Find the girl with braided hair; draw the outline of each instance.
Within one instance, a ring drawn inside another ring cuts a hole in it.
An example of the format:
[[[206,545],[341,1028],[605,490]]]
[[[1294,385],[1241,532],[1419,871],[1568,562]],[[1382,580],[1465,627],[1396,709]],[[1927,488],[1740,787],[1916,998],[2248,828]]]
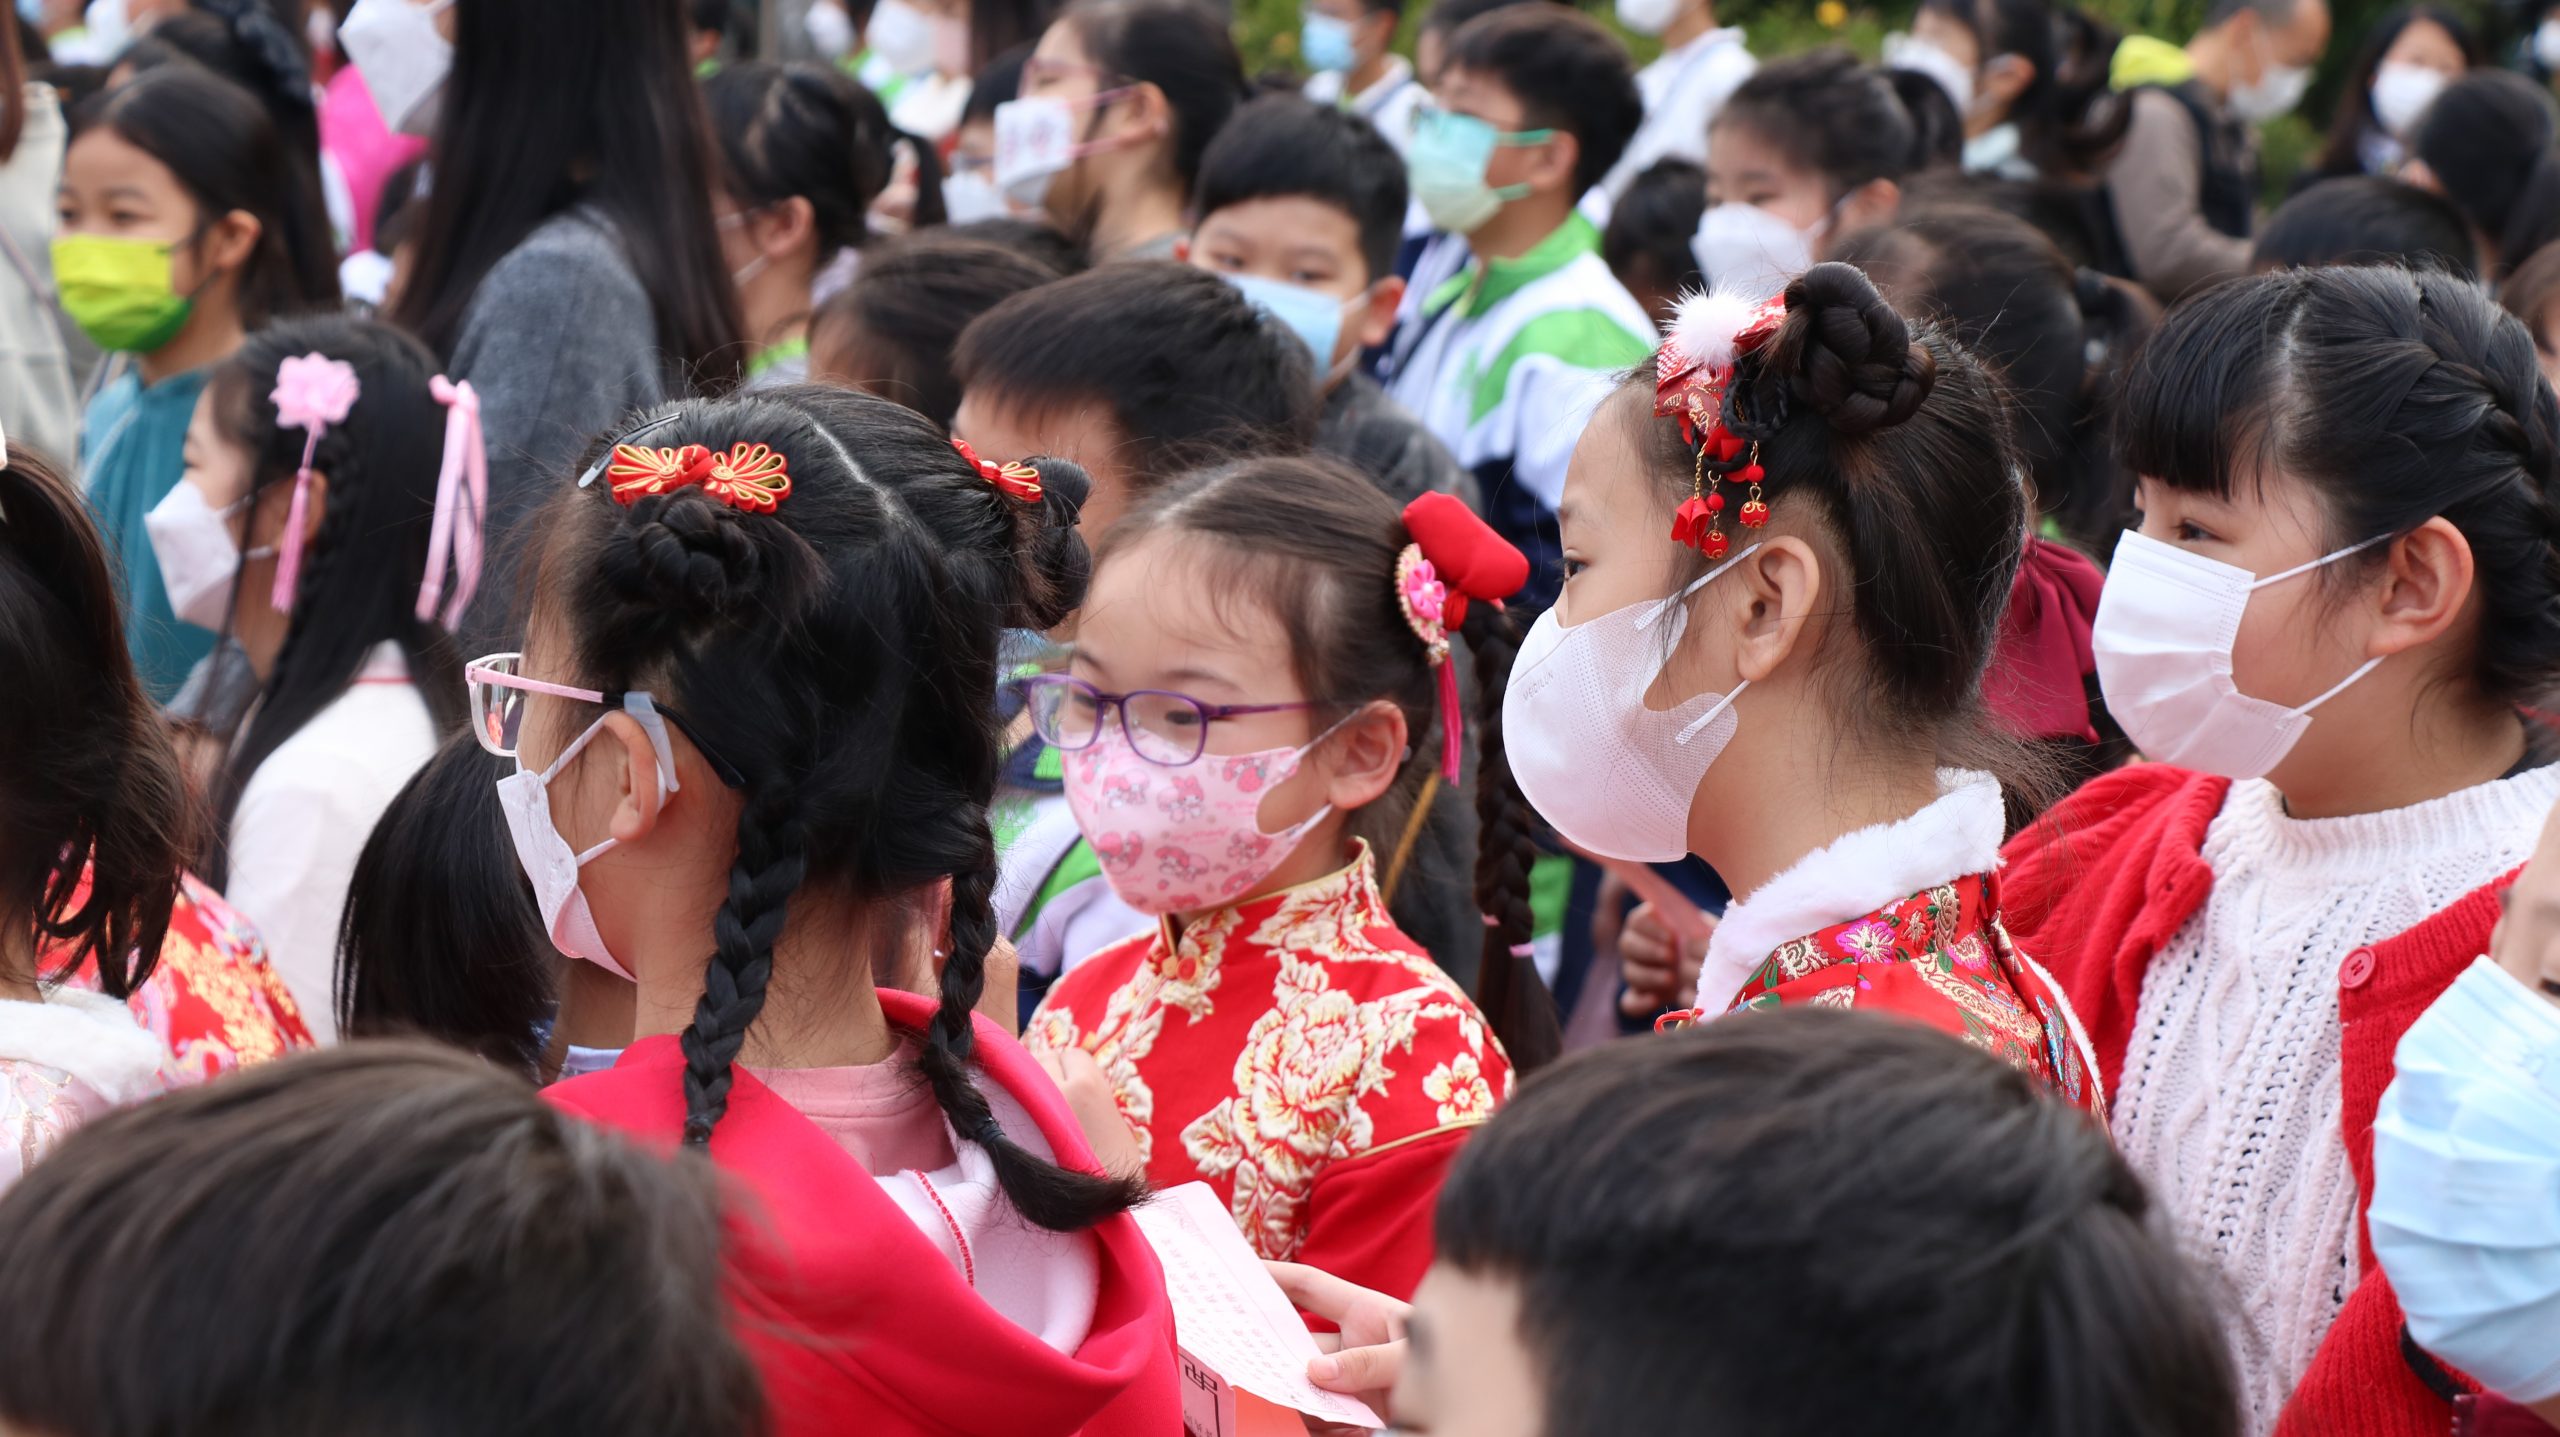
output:
[[[1510,762],[1524,793],[1569,845],[1626,864],[1702,858],[1736,895],[1709,937],[1691,1006],[1661,1024],[1803,1005],[1879,1010],[1959,1035],[2030,1073],[2074,1105],[2104,1111],[2082,1038],[2058,990],[2004,930],[1997,855],[2005,824],[2002,773],[2031,773],[2024,749],[1984,718],[1980,687],[2019,563],[2027,503],[1996,379],[1937,326],[1907,322],[1854,267],[1817,264],[1765,303],[1721,290],[1685,300],[1663,349],[1607,402],[1579,445],[1564,493],[1564,600],[1523,640],[1503,715]]]
[[[1405,1296],[1429,1262],[1431,1205],[1451,1156],[1511,1090],[1512,1069],[1550,1059],[1560,1047],[1556,1016],[1528,955],[1531,827],[1508,778],[1493,716],[1516,639],[1500,601],[1526,581],[1527,559],[1449,495],[1428,495],[1399,511],[1352,471],[1326,460],[1252,460],[1213,471],[1155,495],[1104,542],[1067,673],[1024,681],[1034,726],[1064,757],[1065,793],[1117,896],[1158,927],[1101,951],[1062,977],[1032,1019],[1026,1039],[1069,1092],[1104,1158],[1161,1186],[1208,1181],[1261,1256],[1313,1263]],[[1462,802],[1460,691],[1451,645],[1472,651],[1480,735],[1474,906],[1484,917],[1481,1009],[1394,922],[1387,897],[1404,885],[1468,884],[1467,875],[1436,872],[1417,840],[1430,807]]]
[[[740,1193],[739,1328],[760,1362],[778,1432],[1104,1434],[1178,1428],[1170,1310],[1154,1260],[1126,1209],[1136,1185],[1101,1173],[1058,1091],[1004,1029],[974,1012],[993,979],[995,850],[988,813],[1000,767],[995,680],[1000,629],[1053,626],[1083,598],[1086,555],[1073,523],[1083,477],[1069,466],[977,466],[921,416],[864,394],[791,386],[764,394],[648,410],[544,511],[525,651],[473,663],[474,732],[516,763],[500,801],[551,942],[636,984],[637,1035],[614,1067],[549,1089],[561,1106],[648,1140],[703,1150]],[[931,997],[895,991],[874,978],[917,968],[935,975]]]
[[[2394,267],[2288,270],[2213,289],[2171,313],[2132,367],[2121,396],[2119,441],[2142,520],[2118,545],[2096,619],[2093,647],[2108,707],[2150,762],[2096,779],[2009,845],[2005,882],[2020,937],[2049,961],[2089,1025],[2113,1097],[2113,1135],[2194,1250],[2216,1262],[2237,1302],[2227,1320],[2252,1430],[2357,1437],[2459,1431],[2451,1399],[2469,1385],[2411,1345],[2366,1231],[2376,1113],[2401,1035],[2487,944],[2505,888],[2560,794],[2542,721],[2560,684],[2560,416],[2527,328],[2460,278]]]

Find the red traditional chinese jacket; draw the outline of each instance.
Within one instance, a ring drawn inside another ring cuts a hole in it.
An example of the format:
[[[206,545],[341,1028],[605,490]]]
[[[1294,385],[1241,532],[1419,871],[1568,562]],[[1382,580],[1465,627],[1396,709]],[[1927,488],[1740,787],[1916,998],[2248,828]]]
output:
[[[1176,938],[1168,925],[1101,951],[1061,979],[1032,1019],[1024,1040],[1036,1053],[1084,1048],[1108,1075],[1157,1186],[1205,1180],[1224,1198],[1249,1244],[1264,1258],[1306,1262],[1378,1291],[1408,1297],[1431,1260],[1431,1214],[1445,1169],[1462,1141],[1511,1092],[1510,1064],[1473,1003],[1393,922],[1375,885],[1372,857],[1364,845],[1351,865],[1320,880],[1196,919]]]
[[[1698,989],[1701,1010],[1709,1013],[1807,1004],[1891,1013],[1956,1036],[2041,1079],[2063,1098],[2105,1122],[2105,1104],[2097,1065],[2061,987],[2013,944],[2000,918],[1997,866],[2005,816],[1997,783],[1986,775],[1944,773],[1940,798],[1909,818],[1852,833],[1809,855],[1730,908],[1712,938]]]
[[[190,875],[184,876],[155,970],[127,1002],[136,1019],[168,1048],[176,1077],[184,1083],[200,1082],[236,1068],[315,1046],[296,1003],[271,965],[258,933],[216,893]],[[71,981],[95,989],[95,965],[84,965]]]

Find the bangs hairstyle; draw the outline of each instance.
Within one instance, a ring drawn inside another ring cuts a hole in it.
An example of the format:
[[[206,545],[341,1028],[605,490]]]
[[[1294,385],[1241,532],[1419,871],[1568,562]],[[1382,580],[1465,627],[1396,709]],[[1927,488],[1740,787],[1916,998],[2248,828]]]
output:
[[[1293,94],[1276,94],[1247,103],[1206,151],[1192,207],[1198,221],[1233,205],[1269,198],[1303,197],[1342,211],[1353,222],[1371,283],[1394,275],[1408,204],[1408,185],[1403,158],[1367,118]]]
[[[1399,606],[1395,585],[1398,558],[1410,539],[1398,509],[1368,481],[1331,459],[1243,461],[1174,487],[1115,524],[1100,550],[1103,561],[1162,531],[1197,537],[1215,545],[1214,559],[1193,551],[1190,562],[1211,564],[1218,580],[1201,588],[1210,605],[1257,604],[1279,622],[1301,692],[1319,706],[1318,732],[1377,699],[1391,701],[1404,715],[1410,748],[1386,794],[1349,816],[1348,832],[1382,856],[1382,883],[1402,928],[1425,932],[1437,885],[1466,884],[1465,875],[1408,870],[1425,814],[1417,804],[1453,805],[1459,798],[1436,781],[1441,755],[1437,675]],[[1535,821],[1510,776],[1501,726],[1502,697],[1519,641],[1514,621],[1497,603],[1470,603],[1460,638],[1474,661],[1475,702],[1470,710],[1477,744],[1475,911],[1483,915],[1478,1004],[1517,1069],[1531,1071],[1561,1051],[1559,1019],[1534,964],[1511,953],[1532,938],[1528,872],[1538,856]]]
[[[1521,104],[1526,128],[1554,128],[1573,135],[1577,143],[1575,193],[1589,190],[1612,170],[1643,122],[1644,104],[1626,46],[1597,22],[1573,9],[1548,3],[1513,4],[1467,21],[1449,36],[1442,69],[1461,69],[1494,79]]]
[[[1962,1041],[1885,1015],[1794,1008],[1735,1016],[1660,1040],[1615,1043],[1577,1055],[1527,1085],[1458,1153],[1439,1198],[1435,1226],[1439,1262],[1518,1284],[1519,1337],[1543,1383],[1546,1437],[1683,1432],[1822,1433],[1829,1437],[1904,1437],[1911,1433],[2066,1434],[2070,1437],[2238,1437],[2238,1394],[2215,1306],[2105,1129],[2044,1093],[2034,1079]],[[1840,1380],[1845,1353],[1856,1353],[1857,1379]]]
[[[530,1086],[471,1057],[423,1045],[369,1043],[262,1063],[82,1125],[0,1199],[0,1339],[22,1357],[0,1365],[0,1421],[57,1437],[300,1437],[321,1433],[397,1434],[401,1437],[532,1437],[591,1429],[649,1437],[748,1437],[765,1429],[762,1383],[730,1324],[718,1177],[705,1165],[672,1162],[544,1102]]]
[[[2560,550],[2555,550],[2553,485],[2560,460],[2560,414],[2525,326],[2456,276],[2385,267],[2327,267],[2284,271],[2217,286],[2174,309],[2135,362],[2125,384],[2117,438],[2127,469],[2167,488],[2225,499],[2279,472],[2311,487],[2325,512],[2327,549],[2406,532],[2439,515],[2459,529],[2473,552],[2482,631],[2472,676],[2486,697],[2505,703],[2542,704],[2560,680]],[[2379,545],[2329,567],[2341,577],[2388,561]]]
[[[1765,63],[1729,97],[1712,126],[1743,125],[1793,167],[1820,176],[1833,199],[1879,179],[1900,180],[1910,173],[1920,149],[1920,131],[1890,82],[1842,47],[1829,47]]]
[[[55,971],[7,976],[56,982],[94,959],[101,989],[121,999],[148,978],[157,961],[196,829],[197,813],[170,740],[130,661],[105,543],[77,490],[28,451],[10,445],[0,477],[0,682],[21,698],[0,708],[0,923],[32,923],[38,944],[63,946]]]
[[[998,860],[989,815],[1000,770],[995,657],[1002,627],[1051,629],[1081,602],[1088,570],[1074,522],[1085,476],[1075,466],[1040,460],[1044,498],[1026,505],[984,480],[931,422],[866,394],[804,386],[650,410],[633,434],[656,446],[767,444],[787,463],[792,491],[771,514],[742,513],[690,487],[621,504],[606,484],[561,489],[546,517],[535,634],[563,633],[574,682],[604,691],[646,689],[683,720],[678,731],[738,780],[736,850],[694,1019],[681,1035],[686,1144],[705,1147],[728,1105],[736,1054],[765,1005],[780,939],[803,894],[855,906],[859,924],[887,945],[916,923],[937,886],[949,881],[948,949],[934,1018],[917,1038],[921,1073],[955,1132],[986,1149],[1008,1200],[1033,1224],[1078,1230],[1128,1206],[1137,1185],[1056,1165],[1006,1134],[973,1074],[977,1005],[997,928],[992,902]],[[602,714],[594,705],[553,705],[564,738]],[[814,972],[785,980],[820,984],[842,975]],[[606,435],[586,459],[610,452]]]

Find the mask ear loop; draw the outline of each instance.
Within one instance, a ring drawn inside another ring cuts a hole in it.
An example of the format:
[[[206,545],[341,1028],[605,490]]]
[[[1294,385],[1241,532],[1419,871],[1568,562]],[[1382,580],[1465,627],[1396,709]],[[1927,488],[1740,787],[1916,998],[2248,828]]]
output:
[[[1653,623],[1697,593],[1716,578],[1745,560],[1762,545],[1755,541],[1675,594],[1661,601],[1656,607],[1636,621],[1635,628],[1640,632],[1651,627]],[[1735,702],[1751,681],[1746,679],[1739,681],[1720,701],[1675,734],[1674,741],[1684,747]]]

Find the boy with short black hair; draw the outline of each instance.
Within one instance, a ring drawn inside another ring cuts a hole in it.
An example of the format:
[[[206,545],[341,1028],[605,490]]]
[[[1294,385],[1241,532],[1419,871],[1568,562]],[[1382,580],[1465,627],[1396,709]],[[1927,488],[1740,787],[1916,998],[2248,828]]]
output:
[[[1408,196],[1403,161],[1375,127],[1360,117],[1294,95],[1264,97],[1241,109],[1204,155],[1192,207],[1199,217],[1187,251],[1189,262],[1223,276],[1308,345],[1324,400],[1314,446],[1353,465],[1401,506],[1424,492],[1447,492],[1474,503],[1474,481],[1436,438],[1356,366],[1363,348],[1380,344],[1390,331],[1406,287],[1393,268]]]
[[[1425,88],[1417,79],[1412,65],[1392,49],[1403,14],[1403,0],[1306,0],[1301,33],[1301,56],[1313,72],[1304,87],[1304,97],[1319,104],[1337,107],[1370,122],[1399,152],[1409,144],[1414,113],[1425,97]]]
[[[1437,227],[1464,236],[1470,258],[1460,273],[1421,296],[1391,355],[1390,391],[1476,474],[1487,520],[1532,558],[1532,576],[1520,599],[1533,611],[1552,603],[1561,582],[1561,551],[1553,515],[1573,448],[1613,375],[1648,358],[1659,339],[1655,326],[1603,262],[1599,230],[1576,210],[1576,201],[1615,165],[1644,113],[1625,46],[1588,17],[1556,5],[1514,5],[1468,22],[1449,37],[1433,104],[1421,111],[1408,164],[1414,193]]]

